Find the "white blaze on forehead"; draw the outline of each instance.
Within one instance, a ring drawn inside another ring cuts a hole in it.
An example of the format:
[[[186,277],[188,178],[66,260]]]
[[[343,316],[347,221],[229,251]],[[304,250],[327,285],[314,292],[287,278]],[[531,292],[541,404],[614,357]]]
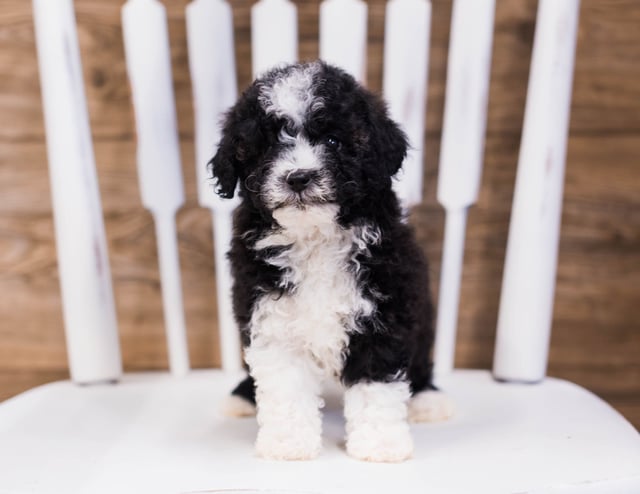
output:
[[[290,120],[297,126],[301,126],[310,107],[320,104],[319,100],[314,96],[312,88],[314,75],[319,71],[319,64],[310,64],[295,69],[274,81],[272,85],[263,85],[260,90],[259,101],[265,112],[273,114],[281,118],[286,118]]]
[[[281,155],[276,164],[276,168],[280,168],[283,171],[302,169],[319,169],[322,165],[322,158],[320,149],[311,145],[306,139],[299,136],[292,141],[295,143],[291,149]]]

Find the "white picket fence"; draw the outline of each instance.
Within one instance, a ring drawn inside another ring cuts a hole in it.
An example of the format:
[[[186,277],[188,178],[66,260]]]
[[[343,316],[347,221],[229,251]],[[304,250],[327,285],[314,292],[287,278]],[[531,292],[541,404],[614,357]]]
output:
[[[535,381],[544,377],[552,311],[563,178],[579,0],[540,0],[534,49],[500,309],[494,373],[504,379]],[[72,0],[33,0],[45,118],[69,361],[73,381],[84,383],[118,379],[122,370],[106,243],[85,99]],[[174,215],[184,202],[184,198],[165,8],[158,0],[128,0],[122,10],[123,35],[136,120],[138,143],[137,159],[142,203],[153,213],[157,233],[164,311],[171,372],[182,376],[189,368]],[[437,197],[447,214],[441,278],[435,354],[436,372],[442,374],[452,370],[467,209],[476,202],[482,170],[495,0],[454,0],[449,54],[447,88]],[[187,36],[195,115],[196,173],[200,206],[211,210],[213,217],[222,366],[229,371],[241,367],[238,333],[231,313],[229,268],[224,255],[231,239],[231,214],[237,202],[219,199],[208,184],[205,166],[220,136],[219,117],[237,97],[231,6],[223,0],[194,0],[186,8]],[[423,185],[423,151],[431,5],[427,0],[389,0],[386,11],[383,88],[391,113],[410,137],[412,149],[394,187],[407,208],[421,202]],[[364,81],[366,72],[367,4],[361,0],[325,0],[320,8],[320,56]],[[252,7],[252,47],[254,76],[273,66],[297,61],[297,11],[290,0],[261,0]]]

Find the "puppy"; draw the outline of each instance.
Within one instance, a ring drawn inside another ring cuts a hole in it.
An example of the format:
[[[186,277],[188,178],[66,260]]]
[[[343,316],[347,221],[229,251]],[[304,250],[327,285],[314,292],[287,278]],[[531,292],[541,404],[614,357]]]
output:
[[[410,228],[402,220],[401,208],[392,187],[392,178],[400,168],[407,151],[407,137],[389,117],[384,103],[341,70],[319,61],[276,68],[253,83],[226,116],[218,151],[211,163],[217,194],[230,199],[238,189],[241,200],[234,217],[234,234],[229,255],[234,279],[233,296],[234,311],[241,333],[250,376],[234,390],[233,414],[248,414],[257,403],[258,433],[255,450],[260,457],[275,459],[309,459],[317,456],[321,448],[321,384],[325,378],[337,378],[345,388],[346,448],[349,455],[362,460],[394,462],[410,458],[413,448],[408,421],[440,420],[452,414],[449,401],[433,387],[430,354],[433,340],[432,311],[426,262]]]

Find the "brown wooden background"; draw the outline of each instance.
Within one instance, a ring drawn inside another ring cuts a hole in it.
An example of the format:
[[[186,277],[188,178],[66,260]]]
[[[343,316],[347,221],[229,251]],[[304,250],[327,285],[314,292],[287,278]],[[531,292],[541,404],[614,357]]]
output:
[[[640,427],[640,3],[636,0],[583,0],[578,44],[553,333],[550,357],[550,374],[573,380],[604,397]],[[0,400],[40,383],[67,376],[44,135],[30,1],[26,0],[0,0]],[[104,208],[125,366],[127,370],[167,368],[153,226],[150,215],[140,207],[134,158],[135,137],[129,89],[126,79],[120,23],[121,0],[75,0],[99,180]],[[503,262],[522,121],[537,2],[533,0],[497,0],[497,6],[485,167],[479,204],[470,212],[456,361],[458,366],[489,368],[491,363]],[[192,362],[197,367],[217,365],[215,288],[210,215],[196,205],[191,94],[187,63],[184,11],[187,0],[167,1],[187,203],[178,215],[179,235],[186,313]],[[413,212],[411,220],[431,261],[433,291],[437,291],[444,214],[435,199],[451,0],[434,0],[427,122],[425,202]],[[382,0],[369,2],[369,87],[380,90],[384,4]],[[250,83],[249,0],[233,1],[240,88]],[[318,1],[299,1],[300,55],[303,60],[317,58]]]

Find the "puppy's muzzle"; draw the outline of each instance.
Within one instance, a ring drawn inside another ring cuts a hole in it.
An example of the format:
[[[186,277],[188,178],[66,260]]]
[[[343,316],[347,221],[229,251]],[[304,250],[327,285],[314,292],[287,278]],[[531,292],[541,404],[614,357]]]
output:
[[[299,170],[288,173],[285,180],[289,188],[293,191],[297,193],[301,193],[311,185],[317,177],[317,173],[313,171]]]

